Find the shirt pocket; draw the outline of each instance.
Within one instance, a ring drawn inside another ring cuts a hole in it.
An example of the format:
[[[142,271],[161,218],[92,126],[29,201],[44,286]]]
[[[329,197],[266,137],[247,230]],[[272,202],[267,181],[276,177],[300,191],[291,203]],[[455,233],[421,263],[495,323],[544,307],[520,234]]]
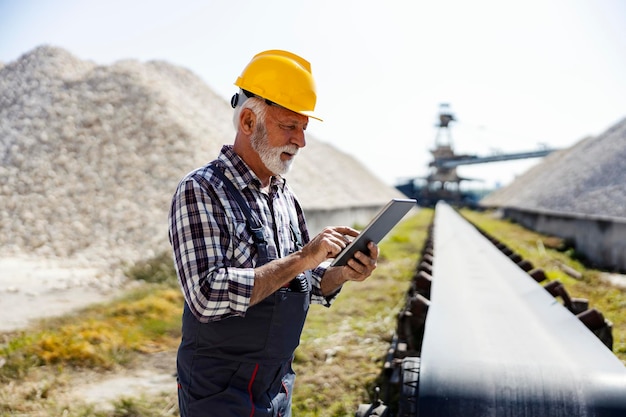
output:
[[[232,257],[233,266],[236,267],[250,268],[254,267],[253,259],[256,257],[257,251],[253,237],[248,228],[247,223],[238,222],[234,224],[234,233],[232,239],[232,248],[233,252]]]

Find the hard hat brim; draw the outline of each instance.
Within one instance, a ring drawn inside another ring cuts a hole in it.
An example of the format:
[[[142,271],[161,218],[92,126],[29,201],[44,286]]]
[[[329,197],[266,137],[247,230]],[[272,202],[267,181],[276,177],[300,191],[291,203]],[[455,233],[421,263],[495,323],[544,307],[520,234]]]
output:
[[[310,111],[294,111],[297,113],[317,120],[321,122],[324,120],[314,114]]]

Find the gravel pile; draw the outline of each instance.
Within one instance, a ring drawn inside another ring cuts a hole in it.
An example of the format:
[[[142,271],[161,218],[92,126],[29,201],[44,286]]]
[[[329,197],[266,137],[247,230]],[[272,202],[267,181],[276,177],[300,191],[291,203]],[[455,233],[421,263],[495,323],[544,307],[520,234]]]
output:
[[[538,210],[547,210],[568,213],[626,218],[626,118],[597,137],[590,137],[582,140],[570,148],[550,154],[540,163],[516,179],[512,184],[489,195],[481,201],[481,206],[504,206]]]
[[[100,265],[108,267],[147,258],[162,250],[168,250],[166,217],[171,197],[177,183],[184,174],[214,158],[224,143],[232,143],[234,136],[231,106],[188,70],[163,62],[120,61],[108,67],[78,59],[62,49],[43,45],[0,68],[0,246],[3,256],[22,254],[64,259],[82,265]],[[304,207],[378,204],[397,194],[394,189],[384,184],[351,158],[328,145],[308,137],[307,147],[296,162],[290,180],[301,198]]]

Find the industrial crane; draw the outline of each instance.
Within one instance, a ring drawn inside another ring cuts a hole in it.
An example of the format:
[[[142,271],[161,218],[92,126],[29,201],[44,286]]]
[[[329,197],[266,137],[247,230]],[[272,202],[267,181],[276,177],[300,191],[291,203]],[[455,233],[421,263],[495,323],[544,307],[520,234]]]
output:
[[[420,206],[433,207],[438,201],[442,200],[456,206],[474,206],[477,198],[460,190],[460,183],[471,179],[461,177],[457,174],[456,167],[465,165],[543,157],[556,150],[547,148],[532,151],[484,156],[461,154],[456,154],[453,149],[450,128],[450,124],[457,120],[446,102],[440,105],[438,128],[435,140],[435,149],[431,150],[433,159],[429,164],[429,174],[425,177],[412,178],[404,183],[396,185],[396,188],[409,197],[417,199]]]

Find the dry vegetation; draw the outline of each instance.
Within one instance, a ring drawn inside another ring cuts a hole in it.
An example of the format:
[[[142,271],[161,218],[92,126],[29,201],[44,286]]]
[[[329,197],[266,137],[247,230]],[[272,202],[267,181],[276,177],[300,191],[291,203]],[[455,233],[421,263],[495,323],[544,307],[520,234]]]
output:
[[[75,387],[93,378],[124,373],[140,367],[146,368],[173,356],[179,339],[181,297],[177,289],[168,255],[139,265],[130,272],[133,277],[149,281],[122,299],[87,309],[69,317],[48,320],[24,331],[5,335],[0,350],[3,365],[0,369],[0,416],[44,416],[48,415],[114,417],[178,415],[174,386],[159,395],[120,397],[104,408],[80,400],[75,394]],[[381,245],[384,256],[374,277],[364,283],[347,285],[333,307],[329,309],[316,306],[311,310],[294,363],[298,378],[294,399],[294,415],[307,417],[322,416],[336,417],[353,416],[359,403],[368,402],[382,368],[382,361],[394,329],[396,316],[400,309],[432,216],[432,210],[421,210],[418,214],[410,217]],[[601,279],[601,272],[589,270],[571,258],[572,253],[564,249],[560,240],[530,232],[514,224],[495,219],[488,214],[462,213],[537,265],[545,268],[550,279],[561,279],[572,296],[589,298],[590,304],[603,312],[614,324],[614,351],[622,360],[626,360],[626,316],[626,295]],[[578,281],[564,274],[558,265],[563,263],[580,271],[584,278]]]

